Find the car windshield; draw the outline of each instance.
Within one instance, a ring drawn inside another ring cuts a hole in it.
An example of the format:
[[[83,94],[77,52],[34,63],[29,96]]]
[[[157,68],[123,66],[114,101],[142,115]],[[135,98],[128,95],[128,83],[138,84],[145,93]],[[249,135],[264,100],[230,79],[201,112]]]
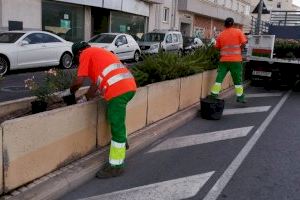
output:
[[[143,35],[141,39],[141,41],[148,42],[162,42],[164,40],[165,34],[163,33],[147,33]]]
[[[117,35],[105,34],[102,34],[98,35],[92,38],[89,42],[92,43],[112,43],[114,40],[116,36]]]
[[[24,35],[24,33],[0,33],[0,43],[13,43],[17,41],[20,37]]]

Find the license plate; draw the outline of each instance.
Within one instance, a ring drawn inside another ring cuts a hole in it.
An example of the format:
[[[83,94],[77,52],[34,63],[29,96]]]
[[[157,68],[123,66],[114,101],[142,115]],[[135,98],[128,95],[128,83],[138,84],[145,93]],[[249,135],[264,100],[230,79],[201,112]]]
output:
[[[272,72],[258,71],[254,71],[253,70],[252,75],[263,76],[267,77],[271,77],[272,73]]]

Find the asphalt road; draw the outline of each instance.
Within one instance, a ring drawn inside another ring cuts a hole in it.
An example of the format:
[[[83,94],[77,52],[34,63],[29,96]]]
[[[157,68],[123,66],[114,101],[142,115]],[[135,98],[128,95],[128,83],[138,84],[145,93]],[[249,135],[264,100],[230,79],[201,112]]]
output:
[[[33,69],[19,70],[13,71],[4,77],[4,79],[0,84],[0,102],[6,102],[4,101],[14,100],[26,97],[28,97],[32,96],[31,92],[26,88],[25,87],[24,81],[29,78],[35,77],[36,82],[41,82],[41,81],[45,76],[45,71],[49,70],[51,68],[39,68],[37,69]],[[126,65],[129,67],[135,64],[132,62],[126,62]],[[86,85],[89,83],[87,82],[84,84]],[[75,69],[71,69],[69,70],[73,70]]]
[[[71,200],[84,199],[88,200],[113,199],[131,200],[148,199],[154,200],[163,199],[172,199],[237,200],[300,200],[300,109],[299,105],[300,99],[300,93],[285,91],[265,91],[264,89],[251,87],[245,92],[249,93],[247,106],[241,106],[236,103],[234,98],[227,99],[223,117],[218,121],[212,121],[196,118],[149,146],[137,154],[127,159],[126,173],[120,177],[103,180],[99,180],[95,178],[60,199],[64,200]]]

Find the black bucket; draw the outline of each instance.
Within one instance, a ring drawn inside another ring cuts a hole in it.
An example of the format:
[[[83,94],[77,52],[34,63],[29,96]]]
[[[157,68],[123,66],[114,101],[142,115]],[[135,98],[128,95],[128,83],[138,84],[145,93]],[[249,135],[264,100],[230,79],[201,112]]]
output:
[[[224,108],[225,102],[223,99],[205,98],[206,99],[201,99],[201,117],[205,119],[212,120],[217,120],[221,119]]]

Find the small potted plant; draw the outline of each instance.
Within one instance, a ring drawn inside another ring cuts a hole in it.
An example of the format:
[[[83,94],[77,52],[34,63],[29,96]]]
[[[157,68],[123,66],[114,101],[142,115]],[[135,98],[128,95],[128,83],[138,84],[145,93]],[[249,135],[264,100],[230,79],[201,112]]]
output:
[[[60,92],[70,88],[71,85],[76,75],[76,71],[74,70],[68,70],[54,69],[50,69],[47,73],[47,78],[50,83],[54,86],[56,92]],[[71,105],[76,104],[76,99],[75,94],[69,94],[71,95],[64,96],[62,97],[64,101],[67,105]]]
[[[34,75],[33,77],[26,80],[25,81],[25,88],[27,88],[31,91],[33,95],[37,97],[37,98],[35,101],[31,102],[32,106],[32,114],[33,114],[46,111],[48,105],[48,101],[51,96],[53,93],[53,86],[45,79],[44,78],[43,82],[38,84],[35,80]]]

